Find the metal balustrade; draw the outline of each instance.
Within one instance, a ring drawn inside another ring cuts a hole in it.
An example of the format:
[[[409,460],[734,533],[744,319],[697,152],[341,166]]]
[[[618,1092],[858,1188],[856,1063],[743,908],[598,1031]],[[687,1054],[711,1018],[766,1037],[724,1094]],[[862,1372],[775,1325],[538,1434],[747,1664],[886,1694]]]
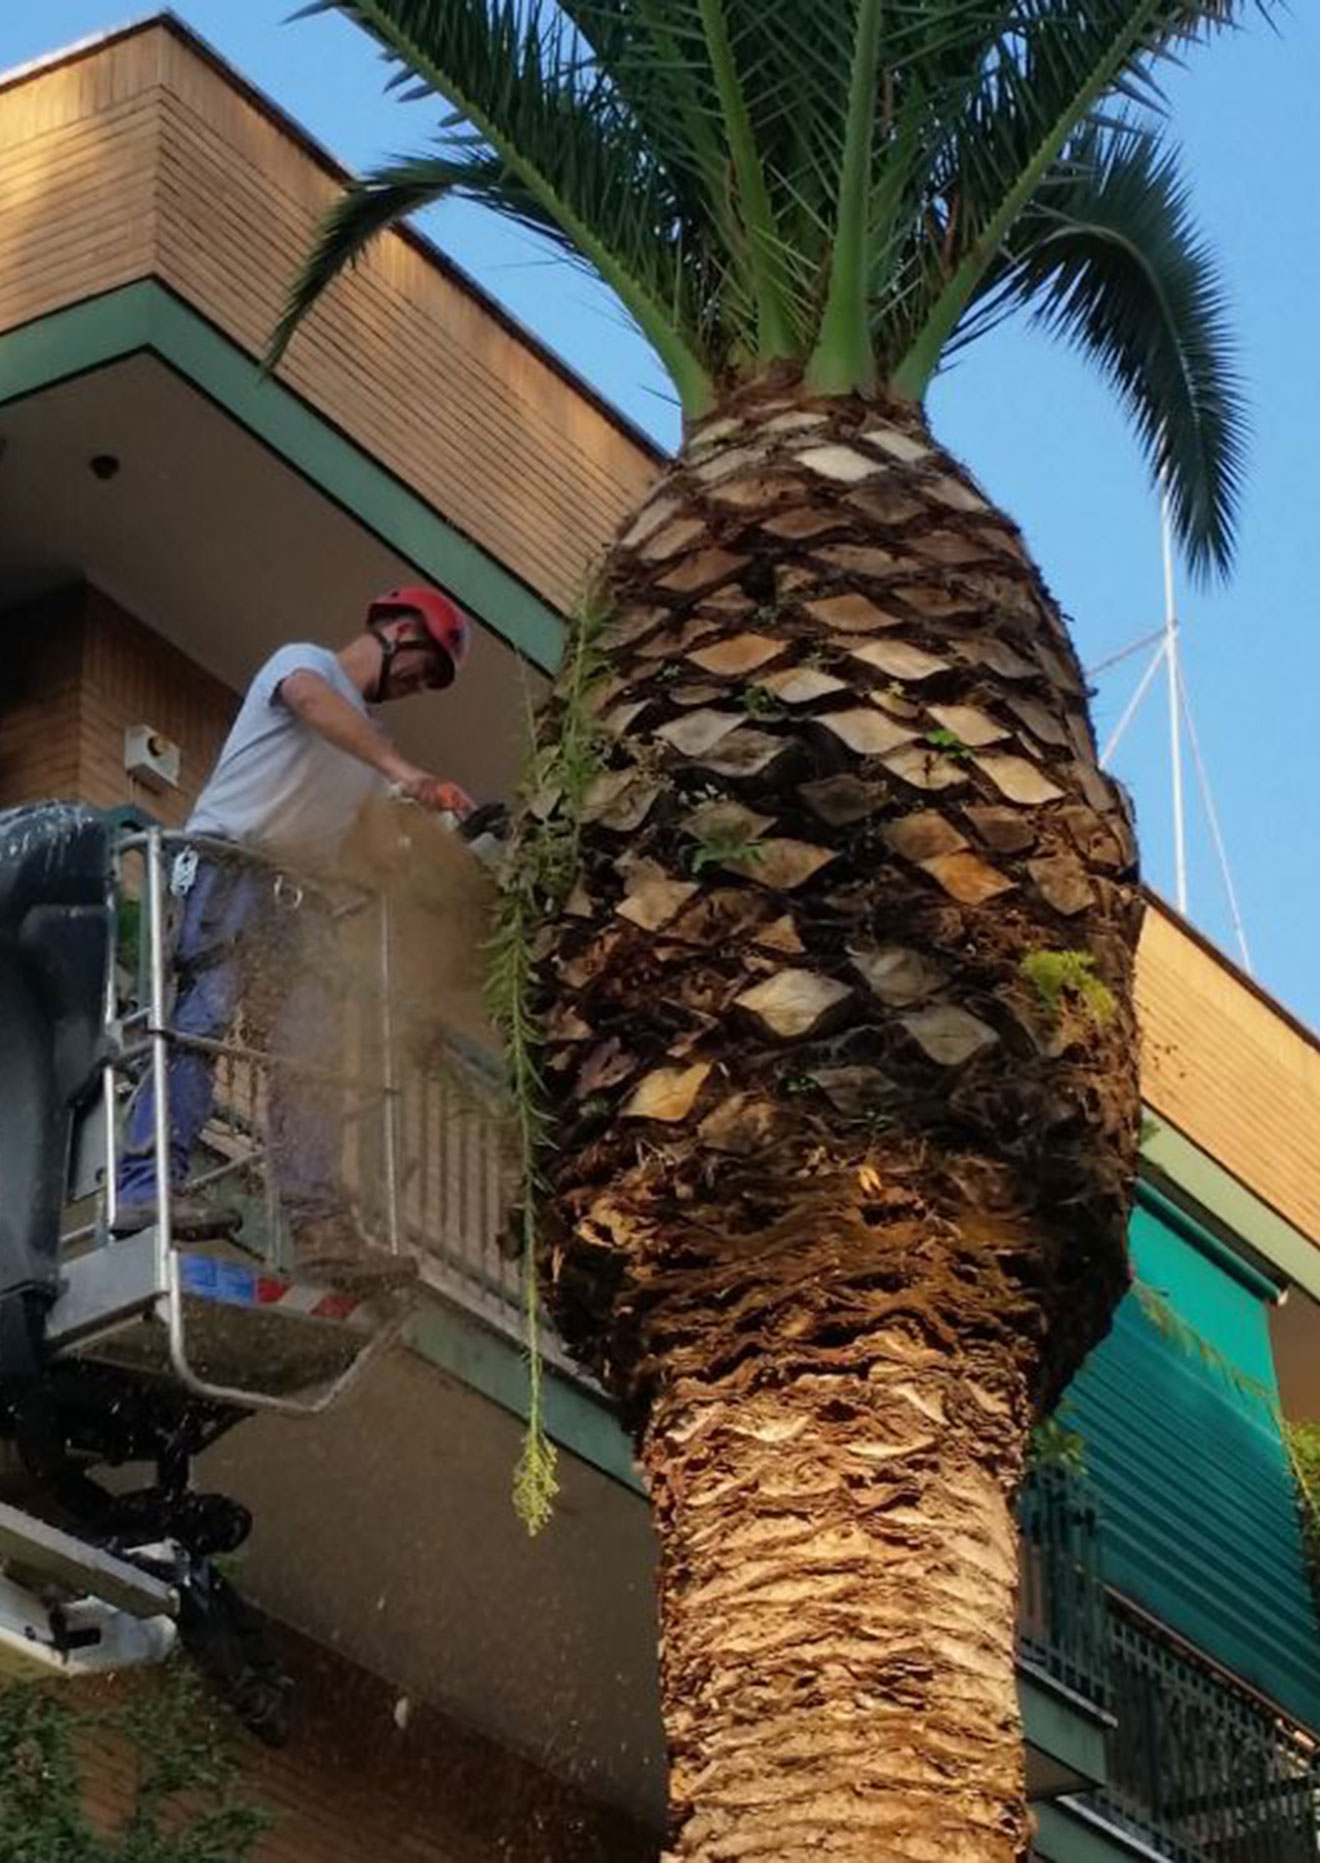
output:
[[[1110,1700],[1116,1723],[1110,1738],[1108,1782],[1091,1802],[1107,1816],[1142,1833],[1151,1848],[1174,1863],[1312,1863],[1320,1854],[1320,1743],[1285,1716],[1118,1599],[1109,1600]]]
[[[1019,1650],[1024,1661],[1094,1707],[1104,1709],[1108,1696],[1107,1625],[1100,1560],[1097,1507],[1092,1491],[1083,1477],[1060,1466],[1037,1466],[1026,1481],[1019,1504],[1020,1560]]]
[[[515,1171],[506,1126],[501,1114],[501,1084],[489,1057],[450,1040],[422,1065],[403,1062],[390,1088],[398,1160],[396,1213],[401,1244],[417,1254],[427,1281],[500,1330],[517,1334],[521,1325],[521,1253],[505,1238]],[[385,1227],[385,1218],[368,1197],[362,1213],[368,1228]],[[389,1180],[376,1173],[378,1185]]]
[[[1103,1533],[1093,1492],[1084,1477],[1058,1465],[1035,1468],[1024,1487],[1019,1510],[1021,1549],[1019,1653],[1028,1670],[1044,1674],[1109,1718],[1105,1787],[1068,1801],[1170,1863],[1315,1863],[1320,1857],[1320,1741],[1106,1588],[1102,1563]]]

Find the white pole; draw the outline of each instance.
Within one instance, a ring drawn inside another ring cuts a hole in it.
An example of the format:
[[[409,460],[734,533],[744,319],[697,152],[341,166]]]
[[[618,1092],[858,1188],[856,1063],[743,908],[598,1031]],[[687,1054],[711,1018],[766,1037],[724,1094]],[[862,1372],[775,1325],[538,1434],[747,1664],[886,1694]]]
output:
[[[1100,758],[1100,768],[1107,768],[1116,749],[1147,691],[1156,672],[1166,657],[1167,639],[1161,634],[1159,645],[1118,722],[1103,749]]]
[[[1254,973],[1239,902],[1218,815],[1201,751],[1186,685],[1180,674],[1179,679],[1179,696],[1197,777],[1207,815],[1208,821],[1226,892],[1232,921],[1242,960],[1242,966],[1249,976]]]
[[[1160,472],[1161,507],[1161,526],[1165,595],[1165,631],[1164,658],[1167,664],[1174,838],[1175,895],[1178,911],[1185,916],[1187,909],[1187,890],[1179,697],[1178,630],[1175,601],[1173,552],[1167,467],[1162,461]]]

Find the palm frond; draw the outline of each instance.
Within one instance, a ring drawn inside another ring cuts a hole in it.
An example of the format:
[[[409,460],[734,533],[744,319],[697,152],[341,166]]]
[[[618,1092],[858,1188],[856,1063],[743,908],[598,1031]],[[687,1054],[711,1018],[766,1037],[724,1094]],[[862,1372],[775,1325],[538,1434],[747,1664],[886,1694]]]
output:
[[[559,8],[578,34],[595,69],[608,75],[619,106],[646,126],[659,158],[678,181],[689,180],[715,221],[724,222],[728,199],[725,181],[729,153],[721,135],[713,83],[702,59],[689,55],[693,37],[684,20],[674,18],[667,0],[559,0]]]
[[[980,320],[1019,305],[1029,306],[1046,329],[1072,343],[1097,364],[1129,413],[1153,473],[1166,472],[1175,529],[1194,573],[1229,570],[1244,461],[1246,423],[1223,286],[1212,259],[1192,223],[1187,187],[1174,152],[1143,128],[1123,127],[1087,127],[1075,138],[1056,174],[1017,223],[997,277],[991,277],[972,317]]]
[[[757,306],[758,341],[742,326],[733,333],[727,349],[755,363],[782,352],[806,354],[821,317],[831,234],[835,226],[848,116],[848,71],[857,34],[850,0],[621,0],[562,0],[561,10],[570,17],[623,103],[645,121],[671,172],[694,176],[725,261],[725,282]]]
[[[529,6],[518,0],[314,0],[302,13],[341,12],[356,22],[396,61],[461,115],[519,185],[616,293],[667,366],[689,411],[701,409],[710,398],[711,369],[701,351],[701,332],[711,327],[705,301],[714,288],[703,225],[685,222],[681,201],[642,124],[616,106],[608,85],[584,58],[584,46],[558,9]],[[304,289],[301,277],[290,292],[290,309]],[[503,212],[506,202],[496,195],[491,203]]]
[[[874,385],[874,356],[870,338],[868,290],[874,195],[872,181],[882,7],[879,0],[858,0],[856,37],[851,64],[847,129],[841,165],[837,221],[832,242],[829,287],[817,341],[807,368],[807,383],[819,393]]]
[[[576,261],[580,256],[560,226],[497,157],[477,153],[463,160],[440,156],[401,159],[351,182],[324,218],[288,298],[267,349],[263,365],[269,370],[281,360],[299,324],[325,291],[343,271],[354,266],[367,247],[381,233],[427,207],[450,197],[467,198],[487,204],[554,243],[563,257]]]
[[[1061,5],[1058,0],[1005,0],[996,27],[990,6],[980,10],[982,34],[975,67],[964,66],[962,105],[952,108],[958,63],[976,42],[974,18],[952,37],[942,60],[946,75],[940,156],[933,169],[935,198],[943,203],[957,201],[958,222],[942,253],[942,264],[926,267],[932,288],[921,323],[894,371],[895,386],[915,398],[923,394],[943,352],[1019,217],[1051,172],[1072,136],[1114,95],[1150,110],[1161,102],[1156,76],[1160,62],[1176,55],[1183,46],[1234,24],[1252,4],[1266,17],[1279,0],[1090,0],[1086,6]]]
[[[818,391],[846,392],[875,380],[919,400],[948,345],[976,333],[1025,250],[1014,230],[1045,189],[1056,211],[1065,155],[1082,125],[1111,121],[1117,108],[1158,106],[1160,65],[1192,41],[1238,23],[1253,6],[1268,18],[1278,0],[944,0],[314,0],[308,11],[339,11],[363,27],[398,68],[409,95],[433,94],[455,113],[430,176],[438,186],[477,198],[575,252],[612,287],[669,369],[689,417],[711,402],[716,386],[781,356],[804,365]],[[1227,555],[1235,466],[1230,448],[1215,479],[1190,472],[1190,434],[1212,451],[1235,430],[1226,399],[1200,396],[1194,420],[1169,418],[1170,471],[1178,465],[1180,523],[1204,562]],[[367,237],[406,210],[410,182],[426,193],[426,177],[398,165],[357,186],[340,222],[329,222],[282,319],[277,344]],[[1090,353],[1099,356],[1099,319],[1126,302],[1116,286],[1094,305]],[[1204,328],[1208,344],[1222,336],[1222,317]],[[1126,355],[1134,347],[1131,332],[1113,339]],[[1155,370],[1136,368],[1126,394]]]

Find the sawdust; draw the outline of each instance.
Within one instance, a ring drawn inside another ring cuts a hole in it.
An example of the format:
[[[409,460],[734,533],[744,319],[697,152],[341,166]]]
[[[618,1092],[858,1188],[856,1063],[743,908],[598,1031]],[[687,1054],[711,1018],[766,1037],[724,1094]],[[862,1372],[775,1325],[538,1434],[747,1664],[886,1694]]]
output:
[[[387,897],[391,911],[392,1001],[399,1031],[411,1055],[423,1062],[453,1033],[494,1052],[497,1039],[482,1007],[483,948],[490,934],[497,891],[492,877],[457,834],[417,806],[383,800],[367,806],[342,850],[337,878],[345,882],[369,887]],[[360,953],[374,980],[378,975],[378,952]]]
[[[267,1131],[276,1192],[283,1199],[293,1187],[332,1192],[354,1208],[369,1233],[390,1230],[390,1130],[399,1148],[398,1217],[418,1243],[434,1242],[445,1223],[454,1148],[476,1120],[487,1143],[499,1093],[498,1042],[482,1008],[483,956],[496,897],[495,881],[458,834],[418,807],[384,800],[363,812],[332,871],[288,870],[238,940],[239,995],[214,1064],[217,1112],[207,1124],[206,1144],[231,1162],[247,1155],[253,1132]],[[382,897],[388,904],[388,992],[382,960]],[[260,1185],[254,1178],[246,1188],[260,1202]]]

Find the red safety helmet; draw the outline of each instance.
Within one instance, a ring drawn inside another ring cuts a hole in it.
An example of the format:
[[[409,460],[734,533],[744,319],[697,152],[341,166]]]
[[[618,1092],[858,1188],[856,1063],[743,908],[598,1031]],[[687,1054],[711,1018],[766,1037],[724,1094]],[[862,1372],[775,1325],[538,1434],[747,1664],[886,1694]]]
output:
[[[369,628],[406,614],[414,614],[419,617],[429,638],[448,664],[449,674],[442,684],[452,684],[467,657],[472,623],[464,610],[437,587],[405,586],[391,590],[373,600],[368,607],[366,621]]]

